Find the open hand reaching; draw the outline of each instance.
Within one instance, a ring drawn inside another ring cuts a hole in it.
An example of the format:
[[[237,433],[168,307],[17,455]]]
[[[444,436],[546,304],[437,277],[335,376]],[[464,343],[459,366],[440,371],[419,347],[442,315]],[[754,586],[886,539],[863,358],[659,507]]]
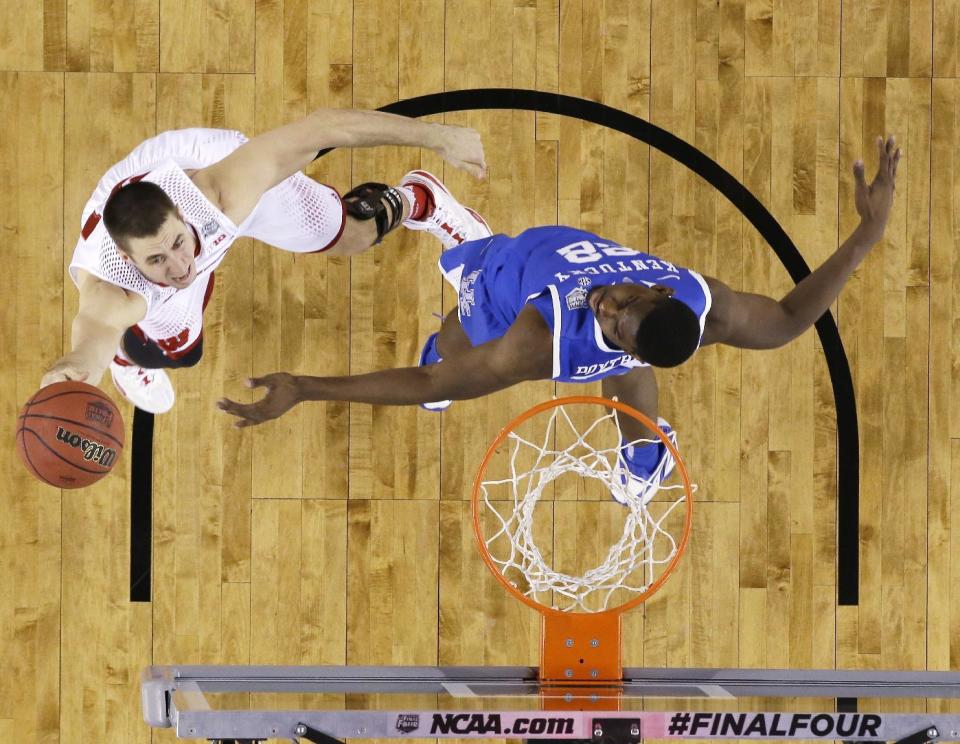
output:
[[[249,404],[239,403],[225,398],[220,400],[217,405],[219,409],[238,418],[234,426],[240,428],[257,425],[280,416],[300,401],[295,377],[284,372],[265,375],[264,377],[248,379],[246,385],[250,388],[267,387],[266,395],[260,400]]]
[[[877,142],[879,159],[877,172],[872,182],[867,184],[864,173],[864,162],[859,160],[854,163],[853,169],[855,180],[855,205],[864,229],[872,239],[879,240],[883,233],[892,207],[897,169],[901,158],[901,151],[896,145],[895,137],[891,135],[885,140],[878,137]]]

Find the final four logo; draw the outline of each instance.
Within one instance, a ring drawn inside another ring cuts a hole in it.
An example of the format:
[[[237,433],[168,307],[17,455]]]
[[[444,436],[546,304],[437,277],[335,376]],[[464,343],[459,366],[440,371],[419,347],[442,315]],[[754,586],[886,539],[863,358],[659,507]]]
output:
[[[580,277],[577,282],[578,286],[572,290],[565,296],[565,300],[568,310],[572,310],[581,309],[587,306],[587,295],[592,281],[587,277]]]
[[[400,714],[397,719],[396,725],[396,729],[404,734],[408,734],[418,729],[420,724],[419,721],[419,714]]]

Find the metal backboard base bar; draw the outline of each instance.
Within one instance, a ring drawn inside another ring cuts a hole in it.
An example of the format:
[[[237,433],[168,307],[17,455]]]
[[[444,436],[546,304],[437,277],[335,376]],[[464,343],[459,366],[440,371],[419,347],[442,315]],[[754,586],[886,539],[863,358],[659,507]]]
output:
[[[141,676],[146,711],[148,699],[162,700],[163,694],[188,686],[201,692],[350,693],[447,694],[457,697],[539,695],[542,686],[536,667],[514,666],[471,667],[379,666],[217,666],[185,665],[148,667]],[[622,685],[624,697],[717,698],[759,697],[863,697],[960,698],[960,672],[910,672],[896,671],[624,668]]]
[[[544,689],[535,667],[165,666],[146,668],[140,688],[145,721],[155,727],[176,727],[178,737],[214,739],[294,737],[300,723],[337,738],[402,738],[413,736],[464,738],[493,738],[507,735],[572,739],[592,738],[600,721],[636,723],[645,738],[693,738],[838,739],[890,741],[935,729],[940,740],[960,740],[960,715],[833,713],[705,713],[683,712],[511,711],[491,701],[488,710],[468,712],[422,710],[250,711],[212,710],[207,695],[242,692],[271,693],[380,693],[447,695],[454,698],[540,696]],[[622,684],[624,697],[712,698],[731,699],[742,697],[792,698],[807,697],[882,698],[960,698],[960,673],[822,670],[626,669]]]

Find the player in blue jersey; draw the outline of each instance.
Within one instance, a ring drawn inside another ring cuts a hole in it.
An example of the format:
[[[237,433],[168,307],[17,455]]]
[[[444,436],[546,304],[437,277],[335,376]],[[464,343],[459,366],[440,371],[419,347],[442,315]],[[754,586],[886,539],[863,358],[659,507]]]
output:
[[[882,236],[892,207],[896,173],[901,154],[893,137],[878,139],[879,168],[871,184],[866,183],[862,161],[854,163],[855,205],[862,221],[836,252],[780,300],[734,290],[720,281],[584,231],[566,227],[535,227],[515,237],[491,234],[482,219],[475,224],[470,240],[442,253],[439,268],[458,291],[458,304],[423,348],[419,366],[341,377],[311,377],[277,373],[248,381],[248,386],[268,388],[264,399],[248,405],[223,399],[218,407],[240,418],[236,426],[250,426],[279,416],[300,401],[337,400],[396,405],[418,404],[441,409],[454,400],[476,398],[528,380],[601,381],[604,397],[616,397],[657,421],[657,388],[652,368],[677,366],[702,346],[719,342],[744,349],[770,349],[784,345],[810,327],[833,303],[850,275]],[[639,447],[631,471],[647,473],[662,459],[663,449]],[[653,435],[633,420],[621,422],[628,441]],[[442,186],[435,192],[453,200]]]

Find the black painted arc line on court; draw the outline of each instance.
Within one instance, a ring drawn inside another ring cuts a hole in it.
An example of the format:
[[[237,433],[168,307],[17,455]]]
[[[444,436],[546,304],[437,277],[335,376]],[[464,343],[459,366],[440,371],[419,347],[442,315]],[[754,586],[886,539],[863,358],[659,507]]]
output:
[[[738,180],[705,154],[665,130],[633,115],[593,101],[560,94],[521,89],[495,88],[451,91],[406,99],[381,107],[382,111],[414,117],[469,110],[504,109],[536,111],[567,116],[610,128],[650,145],[683,165],[712,185],[739,210],[772,248],[795,283],[810,274],[810,269],[789,237],[769,212]],[[838,515],[837,582],[838,605],[857,605],[859,594],[859,437],[854,391],[849,365],[835,320],[829,310],[814,324],[823,347],[833,389],[837,420],[838,445],[837,511]],[[136,435],[137,421],[135,416],[133,456],[135,467],[144,446],[152,453],[152,416],[150,420],[150,437],[139,441]],[[137,481],[131,478],[131,502],[136,501]],[[317,157],[325,155],[330,149],[320,150]],[[131,540],[132,550],[138,544]]]
[[[130,512],[130,602],[151,602],[152,534],[152,467],[154,415],[135,408],[134,413],[131,439]]]

